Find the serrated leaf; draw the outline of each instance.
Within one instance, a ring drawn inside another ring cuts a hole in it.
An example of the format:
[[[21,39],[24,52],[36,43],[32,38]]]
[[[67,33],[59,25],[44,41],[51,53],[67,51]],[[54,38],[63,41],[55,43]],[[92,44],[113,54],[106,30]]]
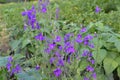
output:
[[[111,72],[112,74],[112,72],[116,67],[117,69],[118,64],[114,59],[108,58],[106,57],[103,62],[105,71],[108,76]]]
[[[99,49],[101,50],[96,51],[98,50],[94,51],[93,52],[93,56],[96,61],[96,63],[101,63],[103,61],[107,54],[107,51],[104,49]]]

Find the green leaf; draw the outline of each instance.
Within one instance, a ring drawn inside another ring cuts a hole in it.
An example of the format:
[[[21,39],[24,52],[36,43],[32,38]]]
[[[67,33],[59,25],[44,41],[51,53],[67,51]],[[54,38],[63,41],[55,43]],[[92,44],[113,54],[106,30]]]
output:
[[[8,56],[6,57],[0,57],[0,67],[4,67],[3,66],[5,67],[8,61],[8,59],[7,61]]]
[[[120,65],[117,69],[118,76],[120,77]]]
[[[117,41],[117,37],[113,35],[113,36],[108,39],[107,42],[116,42]]]
[[[118,65],[118,64],[114,59],[108,58],[106,57],[103,62],[105,71],[108,76],[111,72],[112,74],[112,72]]]
[[[95,46],[94,50],[95,48],[95,50],[100,48],[104,45],[105,41],[103,40],[99,40],[98,38],[94,38],[93,41],[93,42]]]
[[[6,73],[7,73],[6,70],[2,69],[1,71],[0,69],[0,80],[7,80]]]
[[[120,40],[117,40],[115,43],[115,45],[118,51],[120,52]]]
[[[107,51],[104,49],[99,49],[101,50],[96,51],[98,50],[94,51],[93,52],[93,56],[96,61],[96,63],[101,63],[103,61],[107,54]]]
[[[30,69],[32,70],[28,70],[27,72],[21,72],[16,74],[16,75],[18,79],[19,80],[42,80],[42,78],[39,73],[39,72],[34,69]]]
[[[21,38],[20,40],[13,40],[10,44],[12,48],[12,50],[16,49],[21,42]]]
[[[120,65],[120,57],[119,55],[116,59],[115,57],[115,61]]]
[[[28,40],[30,39],[27,39],[23,40],[22,44],[22,48],[23,48],[32,41]]]
[[[79,73],[85,69],[86,67],[87,65],[88,67],[88,62],[84,59],[82,59],[79,63],[78,67],[80,68],[77,69],[77,73]]]

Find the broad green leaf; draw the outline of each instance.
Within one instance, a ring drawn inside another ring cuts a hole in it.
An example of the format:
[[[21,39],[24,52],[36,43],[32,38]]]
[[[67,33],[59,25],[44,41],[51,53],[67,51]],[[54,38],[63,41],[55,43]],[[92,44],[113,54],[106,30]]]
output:
[[[108,55],[106,56],[113,59],[116,59],[119,55],[119,53],[112,51],[107,51]]]
[[[117,40],[115,43],[115,45],[119,52],[120,52],[120,40]]]
[[[78,65],[79,69],[78,67],[77,71],[79,74],[81,70],[82,72],[86,67],[88,64],[88,62],[87,61],[83,59],[83,60],[79,62],[79,67]]]
[[[116,42],[117,41],[117,37],[113,35],[113,36],[108,39],[107,42]]]
[[[119,55],[116,59],[115,57],[115,61],[120,65],[120,57]]]
[[[95,50],[100,48],[104,45],[105,41],[101,40],[97,39],[99,38],[95,38],[94,37],[93,42],[95,46],[94,50],[95,48]]]
[[[117,69],[118,76],[120,77],[120,65]]]
[[[28,72],[21,72],[16,74],[16,75],[18,79],[19,80],[42,80],[42,78],[38,72],[39,71],[34,70],[36,69],[32,69],[30,70],[26,71]]]
[[[104,23],[98,22],[96,22],[95,25],[96,25],[98,30],[103,31],[105,30],[105,28],[103,24]]]
[[[28,40],[30,39],[26,39],[22,41],[22,48],[23,48],[32,41]]]
[[[3,66],[5,67],[8,61],[7,60],[8,56],[6,57],[0,57],[0,67],[4,67]]]
[[[97,80],[106,80],[106,78],[104,74],[97,74]]]
[[[108,58],[106,57],[103,62],[105,71],[108,76],[111,72],[112,74],[112,72],[118,65],[118,64],[114,59]]]
[[[101,50],[96,51],[98,50],[94,51],[93,52],[93,56],[96,61],[96,63],[101,63],[103,61],[107,54],[107,51],[104,49],[99,49]]]
[[[19,40],[13,40],[10,44],[12,48],[12,50],[16,49],[19,45],[21,43],[21,39]]]

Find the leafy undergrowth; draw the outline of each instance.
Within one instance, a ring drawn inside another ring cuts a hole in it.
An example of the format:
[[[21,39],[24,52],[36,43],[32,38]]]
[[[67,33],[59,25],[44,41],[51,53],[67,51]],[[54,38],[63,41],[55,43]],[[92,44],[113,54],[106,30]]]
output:
[[[117,9],[115,6],[109,11],[103,8],[106,6],[96,3],[96,1],[92,2],[87,0],[83,3],[85,0],[81,0],[81,4],[78,0],[73,1],[71,0],[61,1],[48,2],[48,0],[43,1],[38,4],[36,3],[24,3],[14,4],[12,3],[7,6],[3,5],[0,8],[2,17],[0,18],[2,21],[1,30],[2,38],[0,38],[2,42],[1,43],[5,45],[5,43],[9,43],[10,50],[6,53],[0,53],[0,79],[3,80],[60,80],[119,80],[120,74],[120,35],[116,29],[119,30],[119,26],[117,26],[119,18],[118,18],[119,6],[114,1],[113,3],[117,5]],[[113,20],[111,19],[115,19],[115,22],[111,23],[114,26],[110,27],[109,22]],[[8,36],[6,31],[3,29],[8,29],[6,30],[11,34]],[[103,2],[107,0],[97,0],[100,2]],[[5,38],[7,34],[7,39],[9,36],[9,41]],[[113,14],[117,14],[114,17]],[[107,1],[110,3],[112,2]]]

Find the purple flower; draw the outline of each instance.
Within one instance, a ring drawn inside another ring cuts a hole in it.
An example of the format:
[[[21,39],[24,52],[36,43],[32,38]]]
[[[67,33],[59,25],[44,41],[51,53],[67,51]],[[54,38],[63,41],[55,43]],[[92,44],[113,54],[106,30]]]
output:
[[[95,11],[95,13],[98,13],[102,10],[97,6],[96,6]]]
[[[73,46],[69,46],[69,47],[65,49],[65,52],[71,54],[71,53],[75,53],[75,48]]]
[[[83,33],[87,31],[88,30],[84,27],[79,31]]]
[[[84,40],[84,45],[88,45],[89,44],[89,40]]]
[[[60,68],[57,68],[53,71],[55,76],[58,77],[61,75],[62,71]]]
[[[93,64],[95,64],[95,60],[93,60],[89,61]]]
[[[88,50],[84,50],[82,54],[82,57],[86,57],[89,53],[89,51]]]
[[[90,57],[94,56],[93,55],[91,52],[87,55]]]
[[[47,11],[47,9],[46,4],[42,4],[42,13],[46,13]]]
[[[60,42],[61,41],[61,37],[60,36],[56,36],[55,41],[56,42]]]
[[[6,67],[8,71],[9,73],[12,65],[9,61],[6,65]]]
[[[83,42],[82,37],[82,35],[80,34],[78,34],[76,40],[77,43],[82,43]]]
[[[41,69],[39,68],[41,67],[37,64],[35,68],[37,70]]]
[[[15,68],[16,72],[17,73],[21,71],[21,68],[19,64],[17,64]]]
[[[46,47],[45,52],[49,54],[51,51],[48,47],[47,49]]]
[[[87,40],[92,40],[93,38],[93,36],[89,34],[88,35],[84,37],[85,42]]]
[[[30,25],[33,30],[36,28],[38,29],[38,24],[35,22],[37,22],[36,17],[36,10],[34,6],[34,4],[31,9],[23,12],[22,13],[23,16],[27,16],[28,20],[27,18],[27,23],[25,24],[28,24],[29,27]],[[24,25],[25,29],[27,26]],[[35,27],[35,25],[36,25],[36,26]]]
[[[9,56],[8,58],[8,62],[10,62],[10,64],[13,60],[12,56]]]
[[[53,63],[55,59],[54,57],[51,57],[49,61],[50,61],[50,64],[54,64]]]
[[[96,79],[96,75],[95,71],[92,75],[92,77],[95,79],[93,80],[98,80]]]
[[[27,14],[27,12],[25,11],[21,13],[23,15],[21,16],[26,16]]]
[[[13,68],[10,74],[11,75],[16,74],[14,73],[18,73],[22,70],[19,64],[18,64],[14,67],[16,68]]]
[[[13,68],[10,74],[12,76],[14,73],[15,75],[16,70],[17,69]]]
[[[94,68],[90,66],[87,66],[86,69],[87,71],[92,72],[94,71]]]
[[[45,39],[43,35],[41,34],[43,33],[40,33],[36,36],[35,37],[36,40],[40,40],[41,41]]]
[[[84,76],[84,80],[89,80],[89,78],[85,77]]]
[[[62,46],[61,45],[57,48],[60,50],[62,50]]]
[[[94,48],[94,44],[93,43],[89,43],[88,45],[90,48]]]
[[[79,34],[78,33],[77,38],[81,39],[83,37],[81,36],[83,35]]]
[[[72,34],[68,33],[64,36],[64,42],[68,41],[70,37]]]
[[[57,65],[60,66],[64,66],[64,61],[61,57],[58,61]]]
[[[36,23],[36,27],[39,31],[40,27],[40,26],[38,22]]]
[[[57,51],[56,50],[55,54],[58,58],[59,57],[61,56],[59,52]]]
[[[50,50],[53,50],[54,49],[56,45],[54,44],[50,44],[48,45]]]

